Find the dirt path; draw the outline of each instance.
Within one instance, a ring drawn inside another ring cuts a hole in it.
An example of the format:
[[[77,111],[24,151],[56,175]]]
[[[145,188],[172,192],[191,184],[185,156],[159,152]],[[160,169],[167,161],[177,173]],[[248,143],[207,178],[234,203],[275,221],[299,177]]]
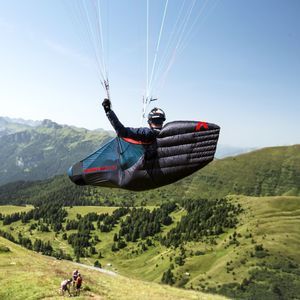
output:
[[[111,276],[115,276],[119,275],[115,272],[101,268],[96,267],[75,262],[66,260],[62,260],[67,262],[69,263],[73,263],[71,264],[82,267],[88,269],[97,271]],[[53,257],[48,257],[53,260],[55,264],[57,261],[57,259]]]
[[[91,266],[79,263],[73,262],[73,264],[81,267],[97,271],[111,276],[117,276],[118,274],[112,271],[104,269]]]

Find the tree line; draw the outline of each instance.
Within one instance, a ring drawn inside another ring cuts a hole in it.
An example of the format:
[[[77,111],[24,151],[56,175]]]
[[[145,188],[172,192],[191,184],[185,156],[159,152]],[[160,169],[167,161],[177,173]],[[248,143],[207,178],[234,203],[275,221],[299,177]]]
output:
[[[243,210],[239,204],[235,205],[224,199],[209,200],[205,199],[201,200],[186,200],[182,201],[182,205],[188,213],[181,218],[180,222],[173,228],[160,240],[162,244],[168,247],[173,246],[177,247],[186,241],[201,241],[204,237],[211,236],[217,236],[223,233],[226,228],[234,228],[238,222],[237,215]]]

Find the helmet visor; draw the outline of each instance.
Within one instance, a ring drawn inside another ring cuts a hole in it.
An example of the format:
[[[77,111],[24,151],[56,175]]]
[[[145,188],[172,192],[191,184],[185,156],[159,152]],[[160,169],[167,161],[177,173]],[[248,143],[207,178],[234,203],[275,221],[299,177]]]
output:
[[[153,118],[148,121],[151,123],[157,125],[162,125],[165,119],[163,118]]]

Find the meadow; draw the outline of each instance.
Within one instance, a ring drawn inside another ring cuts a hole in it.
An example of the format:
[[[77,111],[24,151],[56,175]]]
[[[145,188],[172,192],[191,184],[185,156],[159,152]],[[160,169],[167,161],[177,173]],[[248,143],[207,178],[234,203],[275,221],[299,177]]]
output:
[[[209,295],[194,291],[188,291],[154,283],[141,281],[119,275],[114,276],[97,271],[81,267],[72,262],[64,261],[41,255],[25,249],[0,237],[0,280],[1,284],[0,295],[0,299],[12,299],[16,300],[27,299],[67,299],[70,297],[63,297],[59,293],[60,282],[64,279],[69,278],[75,268],[79,268],[84,280],[83,285],[83,289],[80,296],[75,298],[79,300],[82,299],[121,300],[148,299],[156,299],[177,300],[181,299],[206,300],[225,300],[225,297],[214,295]]]
[[[233,195],[227,197],[228,201],[241,206],[243,211],[238,215],[238,225],[234,228],[229,229],[217,236],[200,241],[192,241],[186,242],[180,247],[167,247],[161,244],[155,236],[152,239],[153,245],[142,251],[143,240],[128,242],[126,247],[117,251],[111,251],[115,235],[120,231],[120,224],[116,224],[110,232],[91,231],[94,240],[96,235],[99,241],[95,246],[96,253],[80,258],[80,262],[92,266],[98,261],[103,268],[116,272],[121,276],[125,276],[130,280],[143,280],[152,284],[161,282],[164,272],[169,269],[174,273],[175,281],[174,286],[186,288],[208,293],[216,293],[235,298],[243,297],[247,299],[256,293],[258,297],[275,298],[281,293],[290,297],[300,294],[300,278],[299,273],[300,255],[298,250],[300,246],[300,197],[289,196],[261,197],[237,196]],[[6,226],[0,226],[17,238],[20,233],[33,241],[38,238],[42,240],[51,242],[54,248],[61,249],[75,258],[72,247],[63,237],[64,232],[56,233],[52,231],[48,232],[41,232],[35,229],[30,231],[30,227],[34,222],[33,220],[26,224],[18,221]],[[64,224],[69,220],[75,220],[79,215],[83,216],[93,212],[112,214],[116,207],[86,207],[75,206],[66,208],[68,215]],[[185,209],[178,209],[170,214],[173,220],[172,224],[162,228],[161,236],[166,236],[186,214]],[[183,264],[176,261],[178,257],[183,257]],[[69,230],[67,234],[74,234],[77,230]],[[154,210],[152,205],[149,209]]]
[[[4,205],[0,206],[0,213],[4,215],[9,215],[15,213],[27,212],[34,208],[33,207],[32,205],[21,206],[13,205]]]

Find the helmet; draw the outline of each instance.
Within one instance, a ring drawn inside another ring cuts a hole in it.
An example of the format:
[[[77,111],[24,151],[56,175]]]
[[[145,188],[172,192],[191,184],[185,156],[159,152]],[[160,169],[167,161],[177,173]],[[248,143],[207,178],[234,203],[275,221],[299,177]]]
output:
[[[164,111],[161,109],[156,107],[152,109],[148,115],[148,121],[149,125],[151,123],[155,124],[162,125],[166,118]]]

